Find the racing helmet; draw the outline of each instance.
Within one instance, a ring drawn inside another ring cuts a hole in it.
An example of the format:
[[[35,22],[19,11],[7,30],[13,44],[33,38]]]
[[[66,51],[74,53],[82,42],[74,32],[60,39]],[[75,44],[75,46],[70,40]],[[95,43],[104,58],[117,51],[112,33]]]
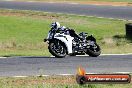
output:
[[[61,30],[65,30],[67,28],[65,26],[61,26],[60,28]]]
[[[51,29],[56,29],[60,28],[60,23],[58,22],[54,22],[52,23],[51,24]]]

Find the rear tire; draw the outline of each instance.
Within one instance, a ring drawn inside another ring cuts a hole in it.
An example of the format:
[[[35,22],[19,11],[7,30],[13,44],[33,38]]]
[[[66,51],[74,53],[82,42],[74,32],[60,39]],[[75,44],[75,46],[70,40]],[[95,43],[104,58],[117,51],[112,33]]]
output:
[[[93,48],[93,46],[90,46],[90,48],[86,50],[88,51],[86,52],[89,56],[94,57],[96,57],[100,55],[101,54],[101,50],[99,45],[96,43],[95,42],[96,49]]]
[[[67,54],[67,50],[64,43],[58,40],[56,41],[50,42],[48,48],[50,53],[54,56],[58,58],[62,58],[66,56]],[[57,47],[56,43],[59,42],[59,45]],[[55,48],[56,48],[56,49],[55,50]],[[57,50],[57,48],[58,48],[58,49]]]

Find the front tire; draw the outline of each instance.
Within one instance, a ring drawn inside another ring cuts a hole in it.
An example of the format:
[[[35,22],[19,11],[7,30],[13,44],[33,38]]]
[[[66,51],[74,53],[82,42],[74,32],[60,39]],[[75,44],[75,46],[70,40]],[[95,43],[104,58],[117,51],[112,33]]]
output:
[[[92,57],[96,57],[100,55],[101,54],[101,50],[99,45],[95,42],[93,46],[90,46],[90,48],[88,48],[86,53],[90,56]]]
[[[66,56],[67,55],[67,51],[64,43],[58,40],[52,42],[50,42],[48,48],[50,53],[54,56],[58,58],[62,58]]]

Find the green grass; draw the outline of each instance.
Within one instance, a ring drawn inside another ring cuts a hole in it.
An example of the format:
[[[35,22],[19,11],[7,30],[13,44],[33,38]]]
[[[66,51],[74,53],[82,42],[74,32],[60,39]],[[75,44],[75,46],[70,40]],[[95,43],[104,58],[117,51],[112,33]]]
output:
[[[48,53],[47,44],[43,42],[43,40],[47,35],[47,34],[50,29],[50,25],[53,21],[57,21],[61,23],[61,25],[68,26],[66,27],[74,28],[78,33],[83,31],[84,32],[88,32],[90,36],[90,34],[93,34],[97,39],[97,41],[100,45],[102,49],[102,53],[131,53],[132,51],[132,49],[129,48],[132,47],[132,41],[131,39],[129,40],[125,38],[125,23],[127,23],[127,21],[114,20],[105,18],[100,18],[84,16],[71,15],[61,14],[57,14],[41,12],[29,11],[8,10],[2,10],[1,8],[0,13],[0,56],[46,56],[44,55],[48,56],[50,55],[49,51]]]
[[[132,84],[132,83],[128,84],[90,84],[82,85],[78,85],[76,82],[75,76],[51,76],[49,77],[34,77],[20,78],[4,77],[0,77],[0,88],[131,88]]]

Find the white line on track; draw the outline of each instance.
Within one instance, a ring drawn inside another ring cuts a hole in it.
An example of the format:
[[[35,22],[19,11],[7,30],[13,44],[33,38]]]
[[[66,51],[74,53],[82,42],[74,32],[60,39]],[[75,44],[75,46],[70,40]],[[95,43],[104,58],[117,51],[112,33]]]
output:
[[[132,55],[132,53],[128,53],[126,54],[102,54],[99,56],[116,56],[121,55],[119,56],[128,55]],[[90,56],[88,55],[75,55],[78,56]],[[49,56],[52,57],[56,57],[54,56]]]
[[[57,74],[55,75],[37,75],[37,77],[41,76],[42,77],[55,76],[73,76],[77,74]],[[85,73],[88,74],[131,74],[132,72],[114,72],[112,73]],[[21,78],[30,77],[28,76],[10,76],[13,77],[17,78]],[[34,77],[35,77],[35,76],[34,75]]]
[[[103,18],[106,19],[118,20],[123,21],[132,21],[132,20],[122,19],[115,18],[107,17],[100,17],[96,16],[84,15],[75,14],[69,13],[62,13],[58,12],[55,14],[62,14],[75,15],[80,16],[93,17],[103,19]],[[34,10],[32,11],[39,12],[43,12],[45,11],[38,11]],[[56,12],[44,12],[46,13],[54,13]],[[21,10],[24,11],[30,11],[28,10]],[[7,9],[10,10],[14,10],[12,9]],[[30,2],[31,2],[31,1],[30,0]],[[52,3],[52,2],[51,1],[51,3]],[[53,3],[54,3],[54,2],[53,1]]]
[[[132,21],[132,20],[122,19],[109,17],[103,17],[99,16],[101,17],[96,16],[84,15],[75,14],[71,13],[63,13],[57,12],[57,14],[62,14],[75,15],[80,16],[93,17],[103,19],[109,19],[113,20],[126,21]],[[49,13],[56,13],[54,12],[46,12]]]
[[[109,55],[113,56],[114,55],[114,56],[121,55],[121,56],[126,55],[132,55],[132,53],[126,53],[128,54],[102,54],[99,56],[111,56]],[[88,55],[75,55],[78,56],[90,56]],[[0,59],[3,58],[9,58],[7,57],[0,57]],[[54,56],[49,56],[52,57],[56,57]]]
[[[7,57],[0,57],[1,58],[9,58]]]
[[[29,76],[11,76],[17,78],[22,78],[27,77]]]
[[[102,54],[99,56],[115,56],[122,55],[120,56],[127,55],[132,55],[132,53],[127,53],[129,54]],[[76,55],[79,56],[90,56],[88,55]]]
[[[101,56],[105,56],[109,55],[113,56],[111,55],[132,55],[132,53],[128,53],[126,54],[101,54]]]
[[[68,3],[71,4],[75,4],[76,5],[80,3]]]
[[[117,73],[124,74],[128,74],[132,73],[132,72],[114,72]]]

